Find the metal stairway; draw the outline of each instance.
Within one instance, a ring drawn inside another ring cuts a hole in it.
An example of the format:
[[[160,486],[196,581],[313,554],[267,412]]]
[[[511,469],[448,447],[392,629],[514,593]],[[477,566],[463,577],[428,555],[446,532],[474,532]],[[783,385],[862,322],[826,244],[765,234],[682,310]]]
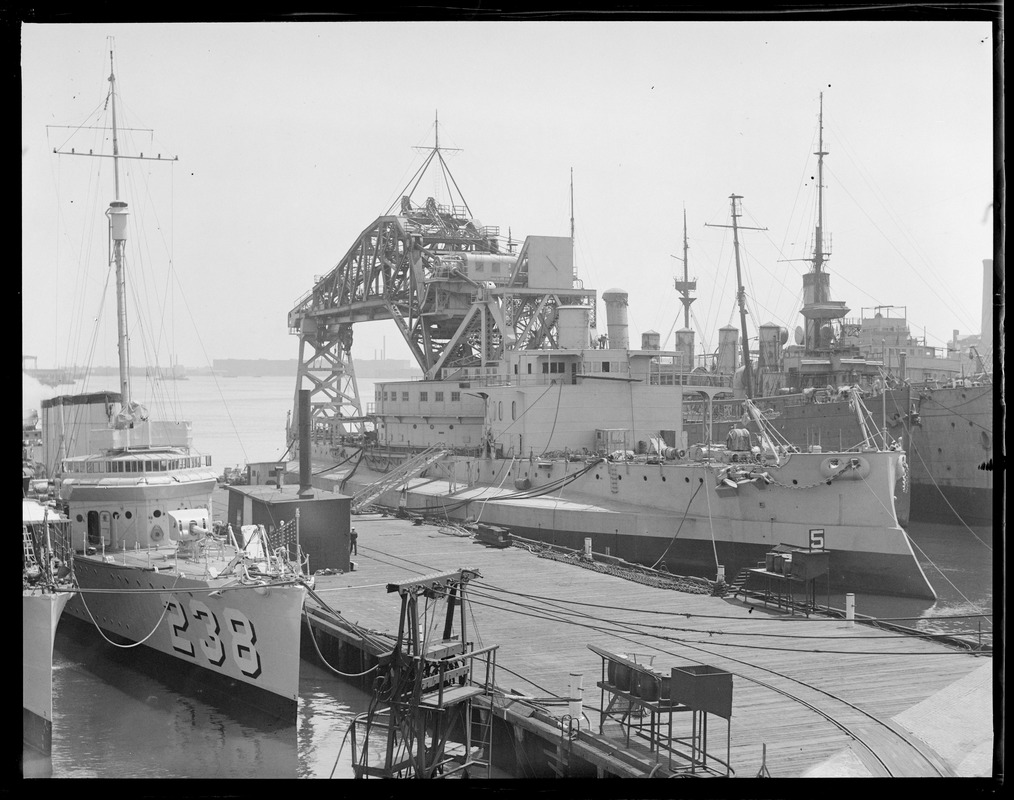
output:
[[[388,490],[393,489],[419,474],[451,451],[437,446],[429,448],[417,454],[378,480],[366,486],[353,495],[351,506],[351,513],[358,513]]]

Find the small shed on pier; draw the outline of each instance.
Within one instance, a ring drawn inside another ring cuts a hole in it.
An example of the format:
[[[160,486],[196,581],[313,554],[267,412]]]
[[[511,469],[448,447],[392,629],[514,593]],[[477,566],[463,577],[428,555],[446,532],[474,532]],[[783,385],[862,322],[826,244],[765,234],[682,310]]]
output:
[[[298,485],[233,485],[225,486],[229,493],[227,521],[238,532],[242,525],[262,525],[269,531],[291,521],[299,510],[299,536],[301,548],[309,557],[309,568],[311,572],[323,569],[331,569],[346,572],[350,570],[351,497],[317,489],[301,492]]]

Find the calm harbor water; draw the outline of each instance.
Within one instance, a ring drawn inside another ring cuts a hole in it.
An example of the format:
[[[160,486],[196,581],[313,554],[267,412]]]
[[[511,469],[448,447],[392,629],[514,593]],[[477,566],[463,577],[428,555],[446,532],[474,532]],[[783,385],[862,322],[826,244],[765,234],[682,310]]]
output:
[[[295,724],[283,724],[203,696],[199,689],[161,680],[136,650],[113,649],[80,623],[63,621],[58,629],[54,659],[54,729],[52,758],[26,757],[23,768],[25,776],[64,778],[352,778],[350,744],[342,742],[353,717],[368,708],[369,696],[315,661],[302,660],[299,702]],[[948,633],[977,632],[978,622],[951,617],[984,612],[983,635],[992,639],[993,581],[992,532],[989,528],[915,522],[908,529],[925,572],[940,596],[935,604],[894,598],[858,596],[856,612],[873,617],[920,618],[919,627]],[[194,377],[176,383],[177,414],[194,422],[194,444],[204,453],[211,453],[218,468],[275,459],[284,453],[284,424],[294,393],[294,380],[285,378],[229,378]],[[372,397],[372,381],[359,383],[364,402]],[[507,660],[511,643],[501,642],[501,652]],[[831,596],[830,605],[841,606],[844,600]]]

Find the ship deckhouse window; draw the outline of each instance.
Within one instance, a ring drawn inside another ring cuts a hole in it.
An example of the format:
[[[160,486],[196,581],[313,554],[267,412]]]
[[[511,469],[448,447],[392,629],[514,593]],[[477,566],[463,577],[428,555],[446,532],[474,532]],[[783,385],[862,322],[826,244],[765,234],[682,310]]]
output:
[[[454,402],[459,402],[460,400],[460,392],[455,391],[451,391],[451,401]]]
[[[424,391],[421,391],[419,397],[420,402],[427,402],[428,400],[428,392]]]
[[[434,398],[436,402],[443,402],[444,398],[444,392],[438,391],[433,394],[435,394]]]
[[[408,391],[404,391],[403,393],[402,391],[402,401],[409,401],[409,393]]]
[[[606,373],[610,372],[610,363],[608,362],[602,362],[602,373]]]
[[[385,402],[387,399],[387,393],[386,391],[382,393],[382,398]]]

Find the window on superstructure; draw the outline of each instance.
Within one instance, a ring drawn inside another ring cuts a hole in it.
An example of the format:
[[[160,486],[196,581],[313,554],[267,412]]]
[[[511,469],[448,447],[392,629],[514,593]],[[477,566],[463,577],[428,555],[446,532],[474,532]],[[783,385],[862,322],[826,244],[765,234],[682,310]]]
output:
[[[405,402],[409,401],[409,392],[407,391],[403,391],[402,394],[402,401],[406,401]]]
[[[387,399],[387,393],[385,390],[382,395],[382,398],[385,402]]]
[[[427,402],[428,400],[428,392],[424,391],[420,391],[419,398],[420,402]]]
[[[434,395],[434,400],[437,402],[443,402],[444,398],[444,392],[440,391],[436,391]]]
[[[610,363],[608,362],[602,362],[602,373],[606,373],[610,372]]]
[[[451,391],[451,402],[459,402],[460,400],[460,392],[455,391]]]

